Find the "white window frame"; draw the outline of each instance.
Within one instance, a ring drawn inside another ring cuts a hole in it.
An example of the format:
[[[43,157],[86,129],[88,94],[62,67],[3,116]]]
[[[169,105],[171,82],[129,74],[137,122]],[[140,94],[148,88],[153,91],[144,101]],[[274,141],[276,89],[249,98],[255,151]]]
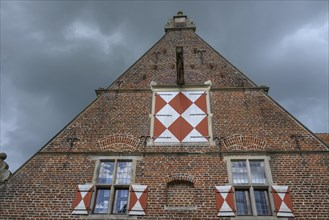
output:
[[[202,86],[194,86],[192,87],[188,86],[184,86],[180,88],[174,87],[160,87],[152,86],[152,111],[150,115],[149,116],[151,119],[150,139],[147,143],[147,146],[178,146],[205,146],[214,145],[213,137],[212,132],[213,134],[212,127],[212,118],[213,114],[211,113],[210,98],[210,85],[206,85]],[[206,94],[207,111],[208,127],[208,136],[209,138],[207,142],[155,142],[152,138],[154,133],[155,103],[155,96],[157,92],[181,92],[184,91],[204,91]]]
[[[249,189],[250,202],[252,215],[248,216],[237,216],[233,219],[240,220],[249,220],[253,219],[257,220],[264,219],[268,220],[277,219],[275,215],[274,208],[274,203],[273,198],[271,192],[271,187],[273,184],[271,172],[269,164],[270,156],[259,156],[241,155],[236,156],[224,156],[224,160],[226,161],[229,181],[229,185],[232,185],[234,189]],[[259,189],[265,189],[267,190],[271,214],[272,215],[266,216],[261,216],[257,215],[257,211],[256,206],[254,194],[254,188]],[[243,160],[247,161],[248,178],[249,182],[248,184],[233,184],[233,178],[231,166],[231,161],[241,161]],[[249,160],[264,161],[264,165],[266,180],[266,184],[255,184],[251,183],[251,176]],[[236,206],[235,195],[234,197],[235,206]],[[283,220],[286,218],[279,218]]]

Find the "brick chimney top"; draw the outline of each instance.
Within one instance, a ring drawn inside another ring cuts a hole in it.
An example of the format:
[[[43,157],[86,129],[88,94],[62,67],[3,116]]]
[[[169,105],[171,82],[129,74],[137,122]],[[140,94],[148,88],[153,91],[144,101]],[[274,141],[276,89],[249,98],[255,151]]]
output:
[[[190,29],[194,31],[196,30],[196,27],[192,19],[187,18],[187,17],[182,11],[178,11],[176,16],[173,16],[173,19],[169,19],[167,23],[164,28],[165,30],[165,32],[167,32],[171,30],[175,30]]]

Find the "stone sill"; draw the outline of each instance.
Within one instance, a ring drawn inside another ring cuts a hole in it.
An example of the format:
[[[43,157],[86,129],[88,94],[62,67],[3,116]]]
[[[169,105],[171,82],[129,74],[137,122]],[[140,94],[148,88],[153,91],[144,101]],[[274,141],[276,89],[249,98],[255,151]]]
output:
[[[82,217],[82,219],[100,219],[100,220],[104,219],[104,220],[106,219],[113,220],[111,219],[116,220],[114,219],[122,220],[126,219],[137,220],[137,216],[121,215],[116,215],[110,214],[112,215],[103,214],[105,215],[95,214],[90,214],[90,215]]]
[[[169,211],[196,211],[197,209],[197,207],[196,206],[186,207],[182,207],[176,206],[178,207],[174,206],[166,206],[165,204],[164,209],[164,210]]]
[[[229,219],[234,220],[288,220],[288,218],[279,218],[275,216],[235,216],[237,217],[232,217]]]

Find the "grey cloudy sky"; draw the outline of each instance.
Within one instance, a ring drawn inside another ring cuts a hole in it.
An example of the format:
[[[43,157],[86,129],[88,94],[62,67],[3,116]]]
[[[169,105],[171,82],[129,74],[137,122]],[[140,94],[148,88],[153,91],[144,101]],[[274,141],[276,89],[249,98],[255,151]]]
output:
[[[100,87],[106,87],[123,72],[164,35],[163,25],[180,9],[197,24],[197,34],[206,41],[257,84],[270,86],[270,95],[313,132],[329,132],[328,121],[328,1],[182,1],[178,2],[172,1],[154,2],[146,1],[1,1],[1,133],[0,150],[8,154],[7,162],[10,166],[10,170],[14,171],[33,155],[96,97],[94,90]]]

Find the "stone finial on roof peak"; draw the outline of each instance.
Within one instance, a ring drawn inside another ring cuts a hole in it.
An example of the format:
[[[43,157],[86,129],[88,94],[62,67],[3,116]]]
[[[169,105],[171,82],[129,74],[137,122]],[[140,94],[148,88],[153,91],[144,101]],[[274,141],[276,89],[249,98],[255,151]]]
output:
[[[166,25],[165,26],[165,32],[167,32],[171,30],[175,30],[190,29],[194,31],[196,30],[196,27],[192,19],[188,18],[187,17],[182,11],[178,11],[176,16],[173,16],[173,19],[169,19]]]
[[[11,174],[11,173],[8,169],[9,167],[7,163],[3,161],[6,159],[7,155],[4,153],[0,153],[0,184],[4,182],[8,179]]]

